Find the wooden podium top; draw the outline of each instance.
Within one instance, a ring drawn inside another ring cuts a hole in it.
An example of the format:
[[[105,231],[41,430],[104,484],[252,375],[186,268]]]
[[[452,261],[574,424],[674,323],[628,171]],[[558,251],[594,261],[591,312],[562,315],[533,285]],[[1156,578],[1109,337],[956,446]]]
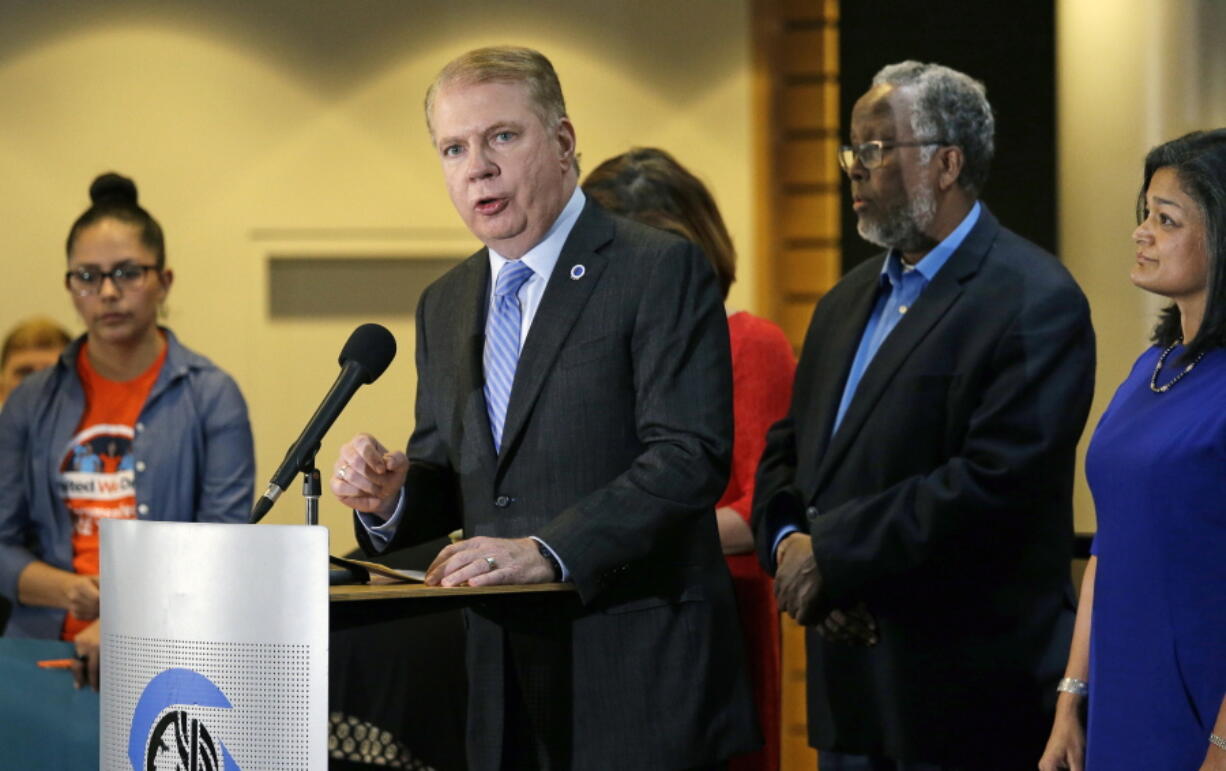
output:
[[[552,583],[517,585],[502,585],[486,587],[471,587],[467,586],[451,587],[427,586],[420,583],[393,583],[389,584],[367,584],[335,585],[329,587],[329,599],[331,603],[402,599],[450,598],[513,594],[575,592],[573,583]]]

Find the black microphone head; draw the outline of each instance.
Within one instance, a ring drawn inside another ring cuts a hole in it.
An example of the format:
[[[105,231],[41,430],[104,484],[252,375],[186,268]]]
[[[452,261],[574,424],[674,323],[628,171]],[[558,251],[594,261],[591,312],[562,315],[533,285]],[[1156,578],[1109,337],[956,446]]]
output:
[[[362,370],[364,384],[370,384],[386,370],[396,353],[396,342],[391,332],[381,325],[373,323],[366,323],[355,329],[346,342],[339,356],[339,364],[343,367],[350,362],[357,364]]]

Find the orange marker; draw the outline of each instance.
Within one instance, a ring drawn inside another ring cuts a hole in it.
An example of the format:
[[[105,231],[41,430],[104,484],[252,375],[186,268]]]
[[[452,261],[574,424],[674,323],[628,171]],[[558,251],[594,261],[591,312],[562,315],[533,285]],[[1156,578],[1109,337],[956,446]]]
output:
[[[36,663],[40,668],[49,669],[70,669],[79,660],[75,659],[53,659],[49,660],[41,660]]]

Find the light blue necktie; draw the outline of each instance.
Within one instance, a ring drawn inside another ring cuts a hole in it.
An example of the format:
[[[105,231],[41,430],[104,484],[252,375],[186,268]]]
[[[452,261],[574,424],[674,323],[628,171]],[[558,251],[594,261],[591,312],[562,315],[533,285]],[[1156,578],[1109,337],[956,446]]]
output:
[[[483,361],[485,380],[484,390],[495,450],[500,451],[506,413],[520,350],[522,315],[518,292],[522,286],[533,274],[532,268],[518,261],[504,263],[496,280],[492,306],[487,324]]]

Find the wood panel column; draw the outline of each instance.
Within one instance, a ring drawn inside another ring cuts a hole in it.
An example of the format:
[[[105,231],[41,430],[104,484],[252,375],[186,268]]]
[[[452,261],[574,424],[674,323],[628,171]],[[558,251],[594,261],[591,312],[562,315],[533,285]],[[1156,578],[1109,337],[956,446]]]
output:
[[[759,308],[782,326],[795,347],[799,348],[815,303],[841,276],[840,231],[840,172],[835,155],[839,144],[838,0],[754,0],[754,84],[757,221],[759,225],[756,254],[760,289]]]
[[[840,170],[835,156],[839,143],[838,0],[753,0],[756,199],[758,231],[755,253],[761,312],[781,325],[795,349],[800,349],[815,303],[841,276]],[[817,755],[808,745],[805,700],[804,630],[786,616],[782,616],[782,643],[781,768],[810,771],[816,767]]]

